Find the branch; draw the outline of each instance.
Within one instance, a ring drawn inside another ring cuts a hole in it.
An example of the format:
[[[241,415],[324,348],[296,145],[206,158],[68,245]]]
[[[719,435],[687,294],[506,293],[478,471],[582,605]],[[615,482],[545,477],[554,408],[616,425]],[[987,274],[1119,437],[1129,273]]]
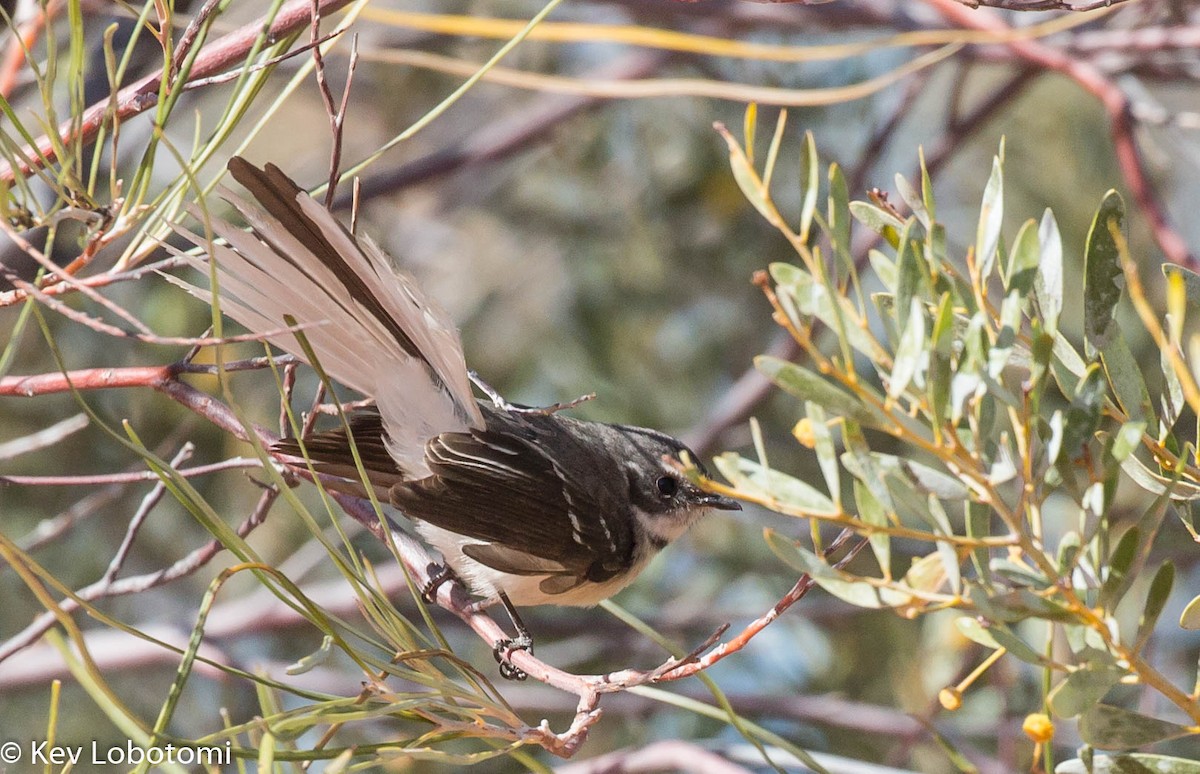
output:
[[[299,31],[311,22],[313,0],[291,0],[279,10],[273,19],[263,16],[205,46],[196,57],[188,75],[189,82],[212,76],[243,60],[266,30],[267,39],[279,39]],[[65,121],[59,125],[58,138],[61,146],[70,146],[73,142],[90,143],[103,126],[114,121],[123,122],[158,105],[165,74],[160,70],[120,90],[115,97],[93,105],[86,109],[79,118]],[[36,141],[34,148],[26,148],[16,154],[32,163],[21,163],[20,174],[29,174],[44,163],[56,161],[55,145],[47,135]],[[321,13],[326,16],[348,5],[352,0],[316,0]],[[7,162],[0,162],[0,181],[12,183],[17,173]],[[169,89],[182,87],[186,84],[168,84]]]

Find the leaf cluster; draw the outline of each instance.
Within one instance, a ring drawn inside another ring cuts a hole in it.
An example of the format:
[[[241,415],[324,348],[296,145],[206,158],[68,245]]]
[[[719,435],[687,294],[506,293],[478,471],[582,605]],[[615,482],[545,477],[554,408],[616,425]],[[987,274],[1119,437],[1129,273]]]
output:
[[[994,653],[985,666],[1006,655],[1044,674],[1044,709],[1059,719],[1077,719],[1080,737],[1096,749],[1133,748],[1197,732],[1200,708],[1195,692],[1174,685],[1146,655],[1161,618],[1174,584],[1175,567],[1158,549],[1167,530],[1196,538],[1191,507],[1200,495],[1195,426],[1179,419],[1194,409],[1198,339],[1185,342],[1184,320],[1200,301],[1200,277],[1177,266],[1165,266],[1170,308],[1162,324],[1146,298],[1124,236],[1125,205],[1114,190],[1102,197],[1087,238],[1082,288],[1067,286],[1062,238],[1052,211],[1022,223],[1015,235],[1005,235],[1003,144],[986,183],[975,236],[962,256],[953,254],[924,164],[918,185],[896,176],[897,205],[877,193],[868,201],[850,201],[842,171],[835,163],[822,170],[811,133],[801,147],[802,206],[797,220],[784,217],[772,198],[771,177],[780,157],[785,118],[781,117],[762,165],[754,159],[755,112],[748,112],[744,144],[719,125],[729,147],[732,171],[745,197],[794,249],[795,261],[774,263],[760,280],[775,317],[804,353],[799,363],[762,355],[756,367],[799,404],[795,439],[814,454],[823,480],[817,485],[771,467],[760,442],[756,460],[728,452],[717,461],[730,493],[812,522],[810,542],[768,530],[767,541],[781,560],[852,606],[892,609],[908,618],[946,609],[957,611],[960,634]],[[1127,294],[1161,350],[1161,393],[1152,392],[1115,313]],[[875,561],[869,571],[836,570],[823,555],[823,523],[850,529],[868,541]],[[1104,701],[1118,683],[1136,684],[1181,721],[1172,722]],[[1083,300],[1084,341],[1076,347],[1060,329],[1064,309],[1075,297]],[[874,233],[878,246],[859,264],[850,253],[852,221]],[[1116,492],[1122,483],[1142,489],[1142,512],[1119,518]],[[944,693],[946,707],[954,709],[977,674]],[[1193,600],[1177,625],[1200,627],[1200,601]]]

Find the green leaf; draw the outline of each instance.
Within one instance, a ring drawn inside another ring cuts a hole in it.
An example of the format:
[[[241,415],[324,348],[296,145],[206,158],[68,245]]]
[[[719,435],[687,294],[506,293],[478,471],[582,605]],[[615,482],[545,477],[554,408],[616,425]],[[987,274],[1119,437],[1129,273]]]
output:
[[[1052,711],[1059,717],[1070,718],[1079,716],[1097,704],[1124,675],[1125,671],[1111,664],[1091,663],[1073,672],[1052,689],[1048,696],[1048,703]]]
[[[786,505],[819,515],[837,515],[840,511],[827,496],[805,482],[781,472],[764,467],[758,462],[731,453],[718,457],[719,469],[726,477],[742,486],[756,490]]]
[[[824,410],[818,405],[810,401],[805,402],[805,413],[810,421],[814,442],[814,450],[829,492],[833,499],[834,503],[840,507],[840,496],[841,492],[840,477],[840,470],[832,437]]]
[[[1171,362],[1168,351],[1160,351],[1160,368],[1164,378],[1165,391],[1161,398],[1162,412],[1161,419],[1164,426],[1169,427],[1173,426],[1185,404],[1185,400],[1181,382]]]
[[[991,537],[991,526],[992,510],[987,504],[972,502],[968,500],[965,504],[965,514],[966,532],[969,537],[976,538]],[[981,547],[972,550],[972,560],[977,572],[984,583],[990,585],[992,580],[989,562],[989,553],[987,548]]]
[[[897,328],[902,327],[900,316],[908,314],[913,300],[924,297],[928,288],[925,266],[916,246],[910,239],[911,228],[914,223],[911,219],[905,223],[901,234],[897,257],[897,265],[899,273],[895,312],[897,316]]]
[[[931,219],[936,218],[936,207],[933,187],[926,164],[924,152],[922,147],[918,147],[919,164],[920,168],[923,201],[926,209]]]
[[[921,196],[917,191],[902,174],[896,173],[894,178],[897,191],[902,199],[909,207],[916,218],[928,231],[932,225],[932,221]]]
[[[854,217],[865,226],[881,236],[895,249],[899,244],[899,235],[905,224],[893,214],[867,202],[853,201],[849,203],[850,211]]]
[[[780,218],[760,177],[753,168],[749,159],[736,140],[723,126],[718,125],[717,130],[721,133],[727,144],[731,170],[737,184],[745,197],[768,222],[774,224],[780,222]]]
[[[879,501],[886,511],[890,513],[895,511],[896,507],[884,477],[884,472],[880,467],[881,460],[872,452],[866,439],[857,423],[847,422],[843,428],[843,440],[846,450],[841,456],[843,467],[853,476],[863,483]]]
[[[1173,276],[1181,277],[1184,287],[1187,306],[1194,308],[1200,308],[1200,275],[1184,267],[1170,263],[1163,263],[1161,269],[1165,278],[1169,279]]]
[[[902,486],[913,489],[922,494],[931,494],[945,500],[961,500],[969,497],[969,489],[959,478],[935,468],[905,457],[872,452],[873,468],[882,474],[891,476],[900,482]]]
[[[807,131],[801,154],[801,179],[803,183],[803,195],[801,211],[799,235],[802,241],[808,240],[813,219],[818,199],[820,178],[819,171],[819,160],[812,131]]]
[[[1192,599],[1185,607],[1181,615],[1179,624],[1182,629],[1189,630],[1200,630],[1200,595]]]
[[[1085,253],[1084,306],[1084,321],[1085,339],[1088,345],[1096,350],[1101,350],[1108,342],[1113,329],[1114,311],[1122,293],[1122,269],[1117,246],[1109,229],[1112,222],[1120,229],[1124,218],[1124,204],[1119,194],[1111,189],[1105,196],[1094,218],[1089,231]]]
[[[1035,293],[1042,316],[1044,330],[1051,336],[1057,333],[1059,319],[1063,306],[1063,249],[1061,235],[1053,213],[1048,207],[1044,212],[1038,231],[1040,258],[1037,267],[1037,275],[1035,283]]]
[[[1012,655],[1022,661],[1037,666],[1046,666],[1048,663],[1045,658],[1016,635],[1010,628],[1002,624],[993,624],[989,629],[994,639]]]
[[[923,367],[928,361],[925,330],[925,317],[923,305],[920,300],[913,298],[906,323],[895,354],[891,376],[891,380],[888,385],[888,396],[894,399],[899,397],[915,379],[918,387],[923,386]]]
[[[1037,277],[1040,258],[1040,245],[1038,235],[1038,224],[1030,218],[1021,227],[1011,249],[1005,279],[1005,288],[1010,291],[1015,291],[1025,298],[1032,291]]]
[[[1055,768],[1055,774],[1200,774],[1200,761],[1191,760],[1168,756],[1143,753],[1131,753],[1112,756],[1097,755],[1089,762],[1079,759],[1065,760]]]
[[[1128,417],[1134,420],[1145,420],[1150,428],[1151,435],[1158,436],[1157,421],[1152,402],[1140,368],[1118,326],[1110,332],[1108,342],[1100,351],[1103,366],[1117,402]]]
[[[1174,565],[1169,561],[1165,561],[1158,569],[1152,579],[1140,619],[1136,641],[1138,649],[1145,642],[1152,633],[1165,606],[1172,589],[1175,575]]]
[[[819,586],[832,595],[858,607],[873,609],[885,606],[878,591],[866,582],[850,580],[846,574],[828,566],[821,559],[792,540],[771,529],[764,529],[764,535],[769,547],[783,561],[795,570],[809,575]]]
[[[897,288],[898,276],[898,270],[895,262],[877,249],[871,249],[868,253],[868,258],[874,273],[881,283],[890,293],[894,294]]]
[[[931,333],[931,354],[928,379],[931,410],[931,424],[939,428],[946,422],[950,404],[950,398],[953,375],[952,363],[955,323],[952,295],[947,291],[942,297],[934,319],[933,329]]]
[[[850,243],[850,207],[847,183],[839,165],[835,163],[830,165],[828,176],[829,180],[828,209],[830,240],[836,254],[846,263],[852,263],[849,255]]]
[[[990,628],[985,628],[978,618],[966,616],[955,619],[955,626],[963,636],[976,643],[995,650],[1002,646],[990,635]]]
[[[976,241],[976,262],[979,267],[979,274],[986,281],[993,269],[999,245],[1003,218],[1003,181],[1002,162],[998,156],[993,158],[993,168],[983,194]]]
[[[1114,437],[1112,449],[1112,456],[1119,462],[1124,462],[1136,449],[1140,448],[1142,439],[1147,427],[1146,423],[1141,421],[1125,422],[1118,430]]]
[[[1187,735],[1192,732],[1186,727],[1105,704],[1098,704],[1083,714],[1079,722],[1079,733],[1084,742],[1102,749],[1133,748]]]
[[[1108,573],[1099,591],[1098,604],[1102,609],[1110,609],[1118,603],[1133,580],[1133,576],[1130,572],[1137,554],[1141,535],[1137,526],[1129,528],[1121,537],[1109,560]]]
[[[936,553],[941,564],[945,580],[949,583],[952,592],[957,595],[962,592],[961,561],[955,546],[946,541],[938,540],[936,544]],[[936,526],[935,533],[949,537],[953,532],[948,517],[940,501],[933,495],[928,495],[927,500],[928,512]]]
[[[849,344],[874,362],[884,357],[886,353],[870,332],[860,322],[860,315],[849,298],[831,291],[823,284],[814,280],[811,274],[799,267],[788,263],[778,262],[769,266],[770,273],[776,284],[777,295],[786,308],[790,304],[803,315],[817,318],[834,331],[844,331]]]
[[[870,491],[861,481],[855,480],[853,484],[854,495],[859,518],[865,523],[882,527],[888,526],[888,520],[887,515],[883,507]],[[872,532],[868,538],[873,552],[885,578],[891,576],[890,547],[890,536],[882,532]]]
[[[1063,433],[1061,445],[1056,460],[1060,464],[1066,464],[1077,457],[1086,443],[1091,440],[1099,425],[1100,417],[1106,392],[1106,384],[1098,364],[1092,364],[1086,372],[1083,379],[1078,382],[1071,404],[1063,416]]]
[[[1185,480],[1177,480],[1164,477],[1146,467],[1136,456],[1131,455],[1121,461],[1122,471],[1135,483],[1146,491],[1156,496],[1160,496],[1169,492],[1170,499],[1177,501],[1194,501],[1200,499],[1200,486]]]
[[[766,355],[756,357],[754,362],[757,369],[783,390],[800,399],[814,402],[833,414],[852,419],[860,423],[874,427],[886,426],[886,422],[874,411],[857,400],[851,395],[815,373],[794,363]]]

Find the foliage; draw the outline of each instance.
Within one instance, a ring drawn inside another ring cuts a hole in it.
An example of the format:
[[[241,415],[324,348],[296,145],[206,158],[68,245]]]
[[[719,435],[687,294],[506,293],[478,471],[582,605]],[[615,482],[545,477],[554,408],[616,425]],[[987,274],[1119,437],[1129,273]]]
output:
[[[1088,234],[1082,288],[1071,288],[1064,277],[1062,238],[1051,210],[1005,236],[1003,144],[985,189],[975,239],[960,262],[952,252],[955,239],[937,219],[933,185],[923,168],[918,186],[896,176],[903,202],[848,200],[840,167],[828,166],[823,208],[817,155],[811,133],[802,147],[803,208],[787,218],[773,202],[769,179],[781,157],[782,119],[761,167],[746,149],[757,128],[749,112],[744,147],[723,127],[734,175],[748,200],[794,249],[797,263],[774,263],[760,281],[777,321],[802,348],[808,366],[762,355],[758,370],[799,402],[795,439],[817,456],[825,491],[757,459],[726,453],[717,466],[732,485],[718,490],[812,522],[812,548],[771,529],[766,538],[779,558],[846,603],[914,617],[946,609],[962,612],[956,623],[962,635],[994,652],[985,667],[1004,654],[1045,673],[1045,709],[1056,719],[1077,719],[1083,742],[1099,749],[1132,749],[1200,731],[1200,700],[1155,667],[1146,654],[1174,583],[1175,567],[1160,549],[1171,531],[1197,538],[1191,508],[1200,497],[1196,426],[1180,416],[1199,413],[1200,335],[1185,336],[1187,317],[1200,307],[1200,275],[1166,264],[1170,309],[1163,322],[1151,308],[1123,233],[1124,203],[1114,190],[1104,195]],[[1161,394],[1152,394],[1115,314],[1126,290],[1161,351]],[[826,522],[868,538],[875,567],[836,570],[821,556]],[[868,276],[849,251],[852,219],[877,234],[883,246],[869,255],[871,273],[883,289],[867,294]],[[1082,298],[1085,336],[1082,353],[1059,330],[1065,306]],[[1144,511],[1121,519],[1112,507],[1122,481],[1142,489]],[[1141,686],[1132,710],[1106,700],[1121,683]],[[956,709],[978,672],[942,693],[946,709]],[[1200,626],[1200,596],[1191,601],[1178,625],[1189,630]],[[1141,707],[1163,705],[1180,723],[1145,714]]]

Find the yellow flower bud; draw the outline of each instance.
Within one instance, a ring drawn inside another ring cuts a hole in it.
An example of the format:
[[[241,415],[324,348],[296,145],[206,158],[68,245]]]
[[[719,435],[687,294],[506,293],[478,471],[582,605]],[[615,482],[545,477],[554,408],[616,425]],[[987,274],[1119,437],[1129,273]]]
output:
[[[799,443],[807,448],[814,448],[816,440],[812,427],[812,422],[807,416],[798,422],[793,428],[792,433]]]
[[[960,708],[962,704],[962,692],[956,687],[949,687],[941,690],[938,695],[939,701],[944,708],[949,711],[954,711]]]
[[[1041,744],[1049,741],[1053,738],[1055,729],[1052,721],[1046,714],[1040,713],[1032,713],[1026,716],[1022,725],[1022,729],[1027,736],[1036,743]]]

